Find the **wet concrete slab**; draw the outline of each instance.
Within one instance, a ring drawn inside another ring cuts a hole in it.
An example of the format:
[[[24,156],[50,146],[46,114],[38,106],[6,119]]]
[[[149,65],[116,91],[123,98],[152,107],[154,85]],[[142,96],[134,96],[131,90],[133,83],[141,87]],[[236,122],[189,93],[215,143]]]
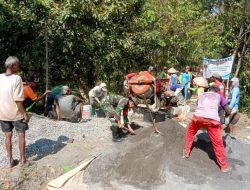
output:
[[[184,142],[185,128],[171,120],[156,124],[163,135],[157,135],[153,133],[153,127],[148,127],[140,128],[136,131],[137,135],[133,136],[129,136],[126,140],[120,143],[114,143],[111,149],[104,153],[94,161],[87,169],[84,176],[84,182],[88,184],[91,189],[171,189],[206,189],[210,190],[229,189],[250,189],[250,145],[229,137],[224,137],[227,156],[229,164],[233,167],[233,172],[225,174],[221,173],[216,163],[214,154],[210,142],[197,138],[189,159],[182,159],[182,153]]]

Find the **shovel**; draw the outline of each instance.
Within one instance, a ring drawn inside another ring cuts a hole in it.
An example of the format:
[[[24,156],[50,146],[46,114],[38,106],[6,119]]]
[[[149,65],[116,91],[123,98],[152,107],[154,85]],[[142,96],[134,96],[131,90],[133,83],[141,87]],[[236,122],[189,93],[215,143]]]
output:
[[[25,109],[26,113],[27,112],[31,109],[32,109],[32,108],[36,103],[37,102],[33,102],[30,106]]]
[[[144,95],[144,100],[146,104],[146,106],[148,110],[150,117],[151,118],[154,129],[154,133],[163,135],[158,129],[155,125],[155,119],[153,117],[152,111],[150,109],[147,101],[146,100],[145,96]]]

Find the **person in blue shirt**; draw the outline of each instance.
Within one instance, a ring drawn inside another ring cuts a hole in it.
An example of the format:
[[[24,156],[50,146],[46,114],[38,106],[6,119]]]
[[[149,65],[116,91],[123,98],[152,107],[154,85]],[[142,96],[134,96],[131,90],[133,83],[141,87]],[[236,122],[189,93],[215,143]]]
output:
[[[228,99],[229,105],[230,111],[231,109],[231,114],[229,118],[229,123],[226,129],[226,132],[230,133],[228,134],[233,134],[234,132],[234,127],[236,123],[237,123],[240,117],[239,118],[238,109],[240,99],[240,95],[239,80],[239,79],[235,77],[231,79],[232,85],[232,86]]]
[[[177,96],[177,95],[182,89],[183,88],[181,84],[178,84],[178,77],[176,73],[178,73],[178,71],[173,68],[170,68],[168,71],[169,76],[170,74],[170,90],[174,91],[175,92],[175,96]]]
[[[190,88],[190,83],[191,79],[190,72],[190,68],[188,66],[185,68],[185,72],[181,73],[181,83],[184,89],[184,95],[186,101],[188,98],[188,92]]]

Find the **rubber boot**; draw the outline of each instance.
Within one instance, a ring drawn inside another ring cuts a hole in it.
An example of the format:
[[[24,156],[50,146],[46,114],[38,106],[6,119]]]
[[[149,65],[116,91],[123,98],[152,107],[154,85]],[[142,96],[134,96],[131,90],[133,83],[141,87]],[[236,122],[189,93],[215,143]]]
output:
[[[117,134],[118,134],[120,138],[124,138],[123,139],[128,137],[126,132],[125,134],[121,128],[118,128]]]
[[[119,137],[118,128],[118,127],[112,125],[112,132],[113,142],[121,142],[123,139]]]

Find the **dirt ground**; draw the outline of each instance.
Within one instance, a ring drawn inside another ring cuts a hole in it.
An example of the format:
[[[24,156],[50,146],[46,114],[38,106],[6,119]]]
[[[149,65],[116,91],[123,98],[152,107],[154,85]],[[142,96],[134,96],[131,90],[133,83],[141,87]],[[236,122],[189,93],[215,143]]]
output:
[[[101,138],[96,139],[92,138],[86,138],[79,142],[75,142],[66,144],[62,149],[54,154],[47,155],[41,159],[34,161],[30,160],[31,165],[24,168],[19,168],[18,166],[12,169],[0,169],[0,189],[31,190],[46,189],[45,186],[50,180],[54,179],[77,166],[77,165],[90,156],[101,154],[104,151],[111,146],[112,141],[108,138]]]
[[[32,161],[30,166],[21,169],[16,167],[11,170],[5,169],[0,169],[0,189],[29,189],[33,190],[41,189],[45,190],[45,185],[51,180],[59,176],[78,165],[82,161],[91,155],[95,155],[102,154],[99,158],[89,166],[88,171],[94,172],[95,176],[91,176],[88,172],[85,180],[95,189],[166,189],[166,180],[169,184],[170,189],[197,189],[201,188],[210,189],[220,189],[222,183],[230,189],[234,184],[241,185],[243,190],[245,185],[249,185],[249,179],[245,176],[249,174],[250,169],[248,164],[250,160],[244,160],[250,152],[248,148],[250,141],[250,119],[245,115],[241,113],[241,118],[237,126],[235,137],[243,142],[240,149],[246,152],[247,155],[235,152],[234,149],[240,150],[238,146],[231,139],[228,141],[229,145],[227,150],[228,154],[233,150],[233,153],[229,159],[230,164],[234,167],[235,174],[223,175],[222,178],[211,152],[211,147],[203,141],[198,142],[197,147],[192,151],[191,161],[181,159],[184,128],[178,128],[178,130],[169,132],[170,128],[163,128],[165,136],[151,134],[151,130],[139,129],[136,136],[130,136],[124,142],[116,144],[111,141],[111,132],[110,137],[98,138],[93,137],[84,139],[80,142],[69,143],[57,152],[53,154],[46,155],[41,159],[36,161]],[[212,179],[217,179],[213,186],[209,185]],[[107,160],[107,165],[100,165],[99,161],[103,162]],[[178,125],[175,122],[169,121],[173,127]],[[174,142],[170,144],[165,138]],[[100,178],[106,179],[104,184]],[[137,143],[135,147],[129,145]],[[142,166],[142,160],[146,162]],[[208,153],[212,156],[210,160]],[[147,140],[142,140],[147,136]],[[111,172],[107,168],[112,168]],[[101,173],[106,175],[101,177]],[[191,119],[192,112],[189,116]],[[227,182],[228,186],[223,183]],[[233,154],[238,154],[238,157]]]
[[[178,190],[187,189],[223,189],[225,186],[228,189],[247,189],[250,184],[250,159],[248,156],[250,149],[249,145],[237,140],[233,139],[229,136],[225,137],[226,150],[229,164],[232,166],[233,170],[231,173],[223,174],[220,171],[216,163],[214,154],[210,143],[203,140],[206,133],[201,134],[195,142],[190,158],[186,159],[182,159],[182,153],[184,142],[185,129],[174,121],[169,120],[158,124],[159,129],[163,135],[155,135],[151,128],[144,128],[139,130],[136,136],[123,143],[111,148],[110,150],[98,158],[88,167],[84,176],[84,180],[90,187],[90,189],[172,189]]]

